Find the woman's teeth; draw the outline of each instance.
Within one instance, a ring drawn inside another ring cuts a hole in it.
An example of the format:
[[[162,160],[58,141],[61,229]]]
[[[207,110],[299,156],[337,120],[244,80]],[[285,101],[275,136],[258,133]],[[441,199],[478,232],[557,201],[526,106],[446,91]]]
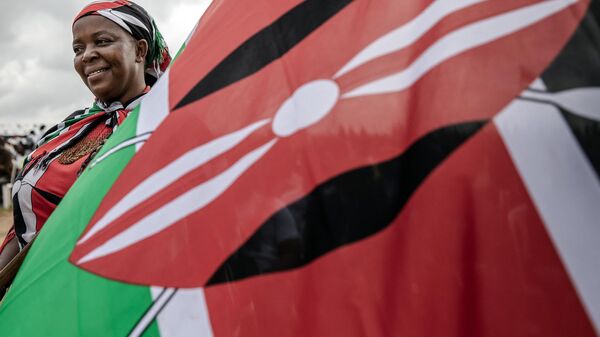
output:
[[[88,77],[98,74],[107,70],[108,69],[101,69],[96,71],[95,71],[89,74]]]

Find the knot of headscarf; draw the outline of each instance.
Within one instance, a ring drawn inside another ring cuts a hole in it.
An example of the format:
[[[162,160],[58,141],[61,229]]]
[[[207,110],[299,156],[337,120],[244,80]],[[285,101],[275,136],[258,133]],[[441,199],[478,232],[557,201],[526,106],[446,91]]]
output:
[[[110,20],[118,25],[130,34],[137,40],[144,39],[148,42],[148,52],[146,56],[146,83],[151,86],[158,79],[168,66],[171,60],[168,48],[162,35],[158,29],[154,20],[145,9],[131,1],[121,0],[115,1],[96,1],[86,6],[74,19],[73,24],[79,19],[84,16],[91,15],[100,15]]]

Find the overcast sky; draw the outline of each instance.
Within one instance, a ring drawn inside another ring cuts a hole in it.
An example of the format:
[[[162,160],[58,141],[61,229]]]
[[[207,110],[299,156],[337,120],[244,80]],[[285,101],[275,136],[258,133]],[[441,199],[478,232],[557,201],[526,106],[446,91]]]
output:
[[[72,18],[90,1],[72,0],[27,0],[6,2],[0,11],[0,40],[2,44],[0,51],[0,133],[9,128],[14,128],[17,123],[28,125],[35,123],[55,124],[75,110],[89,106],[94,98],[73,69],[72,35],[71,30]],[[135,0],[154,17],[173,55],[185,39],[209,4],[211,0]]]

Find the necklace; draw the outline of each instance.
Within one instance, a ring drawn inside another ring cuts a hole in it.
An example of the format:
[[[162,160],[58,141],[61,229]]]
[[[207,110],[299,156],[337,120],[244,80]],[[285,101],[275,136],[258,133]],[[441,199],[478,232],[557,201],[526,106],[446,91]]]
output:
[[[104,133],[90,139],[90,137],[86,137],[73,146],[67,149],[60,154],[58,160],[59,164],[67,165],[71,164],[75,162],[81,158],[95,151],[100,146],[104,143],[105,139],[111,134],[109,133]]]

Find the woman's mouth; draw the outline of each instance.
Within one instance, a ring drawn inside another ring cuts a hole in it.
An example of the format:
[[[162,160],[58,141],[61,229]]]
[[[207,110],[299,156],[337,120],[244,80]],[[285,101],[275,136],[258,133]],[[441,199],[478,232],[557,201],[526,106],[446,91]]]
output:
[[[97,70],[90,73],[87,76],[88,79],[91,79],[98,76],[103,73],[107,71],[109,69],[107,68],[103,68],[98,70]]]

